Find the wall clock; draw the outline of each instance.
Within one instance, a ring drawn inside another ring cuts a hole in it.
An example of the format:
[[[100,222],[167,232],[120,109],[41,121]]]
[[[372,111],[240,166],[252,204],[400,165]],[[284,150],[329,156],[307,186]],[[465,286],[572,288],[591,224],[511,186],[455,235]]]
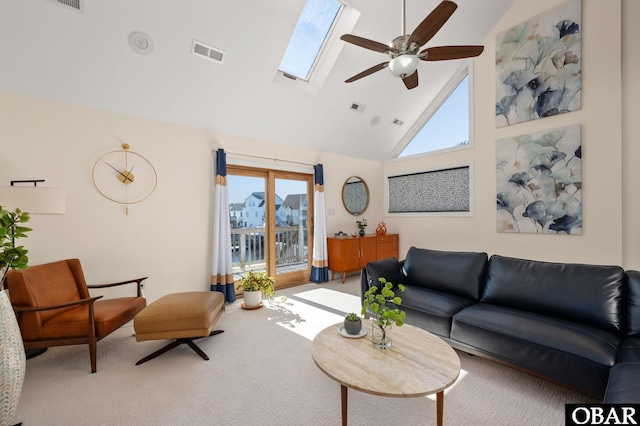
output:
[[[100,194],[111,201],[125,206],[125,214],[128,214],[128,206],[145,200],[155,191],[157,184],[157,173],[150,161],[140,154],[130,150],[130,146],[124,143],[121,149],[108,152],[97,159],[92,168],[92,180],[95,187]]]

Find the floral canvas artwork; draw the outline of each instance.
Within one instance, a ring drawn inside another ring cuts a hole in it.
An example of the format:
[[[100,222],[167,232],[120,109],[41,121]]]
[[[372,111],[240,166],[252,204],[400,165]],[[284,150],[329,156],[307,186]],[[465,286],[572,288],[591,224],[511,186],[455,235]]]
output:
[[[571,0],[548,11],[498,34],[496,42],[496,126],[501,127],[581,109],[581,70],[582,64],[581,41],[581,0]]]
[[[553,234],[582,234],[581,128],[579,124],[566,127],[551,131],[506,138],[498,141],[496,149],[497,157],[497,232]]]

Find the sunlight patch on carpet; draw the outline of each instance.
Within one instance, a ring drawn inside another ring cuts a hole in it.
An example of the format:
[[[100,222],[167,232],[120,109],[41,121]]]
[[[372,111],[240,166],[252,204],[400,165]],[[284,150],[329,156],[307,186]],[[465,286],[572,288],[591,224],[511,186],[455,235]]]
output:
[[[345,316],[295,299],[291,296],[285,301],[273,301],[265,305],[269,311],[269,320],[274,321],[280,326],[312,341],[318,333],[328,326],[342,322]]]
[[[349,313],[354,312],[360,315],[361,309],[361,300],[359,296],[352,295],[337,291],[325,288],[320,288],[312,290],[298,293],[291,296],[299,299],[303,299],[318,305],[324,306],[328,308],[332,311],[340,311],[345,315]]]

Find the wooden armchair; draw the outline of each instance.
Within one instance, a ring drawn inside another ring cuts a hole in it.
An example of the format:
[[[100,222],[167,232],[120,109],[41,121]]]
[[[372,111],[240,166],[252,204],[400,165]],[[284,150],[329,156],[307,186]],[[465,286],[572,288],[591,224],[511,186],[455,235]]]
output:
[[[17,315],[25,349],[34,349],[65,345],[88,344],[90,355],[92,373],[96,372],[96,357],[97,341],[103,338],[133,319],[146,305],[146,300],[142,295],[142,283],[147,277],[109,284],[91,285],[86,284],[80,261],[76,258],[33,266],[20,272],[12,271],[7,274],[6,280],[12,305]],[[98,300],[103,296],[91,297],[88,289],[111,287],[137,282],[137,296]]]

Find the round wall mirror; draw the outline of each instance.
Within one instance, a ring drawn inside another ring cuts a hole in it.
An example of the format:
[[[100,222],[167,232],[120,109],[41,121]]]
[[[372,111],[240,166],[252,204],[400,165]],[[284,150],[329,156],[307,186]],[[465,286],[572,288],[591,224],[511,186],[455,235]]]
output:
[[[368,206],[369,200],[369,191],[366,183],[360,177],[352,176],[345,181],[342,192],[342,198],[345,209],[352,215],[360,215],[364,213]]]

